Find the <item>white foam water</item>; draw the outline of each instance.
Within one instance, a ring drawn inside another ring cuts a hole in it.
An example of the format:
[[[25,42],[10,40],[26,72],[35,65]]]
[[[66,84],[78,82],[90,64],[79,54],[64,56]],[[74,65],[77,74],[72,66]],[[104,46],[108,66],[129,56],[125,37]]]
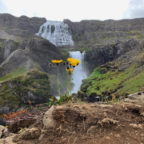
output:
[[[72,37],[69,31],[69,29],[68,24],[63,23],[65,22],[53,21],[49,21],[45,22],[42,26],[41,25],[39,31],[36,35],[40,36],[48,40],[56,46],[73,46],[74,44],[74,40],[73,42]]]
[[[81,53],[80,51],[72,51],[70,52],[70,56],[71,58],[75,58],[79,60],[80,60],[80,64],[74,68],[73,75],[72,73],[71,81],[73,85],[72,89],[71,90],[71,94],[73,93],[77,93],[81,86],[82,82],[82,80],[87,78],[88,76],[88,72],[87,65],[84,59],[85,52]]]

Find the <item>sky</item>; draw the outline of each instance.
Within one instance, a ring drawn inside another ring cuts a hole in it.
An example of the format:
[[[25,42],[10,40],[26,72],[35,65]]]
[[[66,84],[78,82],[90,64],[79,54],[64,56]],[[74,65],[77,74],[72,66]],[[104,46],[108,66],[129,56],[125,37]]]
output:
[[[56,20],[61,21],[64,19],[69,19],[73,21],[77,21],[89,19],[90,21],[91,19],[98,20],[115,19],[115,20],[127,18],[131,18],[144,17],[144,0],[0,0],[0,13],[9,13],[15,16],[19,16],[24,15],[31,17],[44,17],[48,19],[49,20]]]

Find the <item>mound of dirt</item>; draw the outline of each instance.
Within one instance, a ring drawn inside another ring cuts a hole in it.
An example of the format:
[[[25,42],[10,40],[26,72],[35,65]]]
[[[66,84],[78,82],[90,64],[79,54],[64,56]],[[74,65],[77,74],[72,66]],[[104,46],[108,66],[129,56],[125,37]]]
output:
[[[44,113],[37,119],[36,123],[29,127],[22,130],[13,138],[13,142],[19,144],[37,144],[35,143],[42,144],[125,144],[140,144],[144,143],[144,105],[140,104],[129,103],[109,104],[89,104],[85,103],[83,104],[68,104],[60,106],[54,106]],[[0,142],[1,144],[5,139],[1,139]]]

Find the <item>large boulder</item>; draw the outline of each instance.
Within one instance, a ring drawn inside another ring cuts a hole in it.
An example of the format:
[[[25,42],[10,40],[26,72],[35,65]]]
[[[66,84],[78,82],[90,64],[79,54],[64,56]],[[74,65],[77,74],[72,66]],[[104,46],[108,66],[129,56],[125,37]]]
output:
[[[8,136],[8,129],[1,125],[0,126],[0,138],[2,138]]]

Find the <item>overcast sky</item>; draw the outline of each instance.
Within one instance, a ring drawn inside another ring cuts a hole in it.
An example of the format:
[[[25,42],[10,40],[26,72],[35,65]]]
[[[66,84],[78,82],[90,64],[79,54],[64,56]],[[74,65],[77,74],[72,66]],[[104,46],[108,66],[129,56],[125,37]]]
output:
[[[58,20],[69,19],[73,21],[79,21],[85,19],[97,19],[101,20],[110,19],[118,19],[129,18],[144,17],[144,0],[0,0],[0,13],[9,13],[16,16],[26,15],[30,17],[36,16],[39,17],[44,17],[48,19],[49,20]]]

